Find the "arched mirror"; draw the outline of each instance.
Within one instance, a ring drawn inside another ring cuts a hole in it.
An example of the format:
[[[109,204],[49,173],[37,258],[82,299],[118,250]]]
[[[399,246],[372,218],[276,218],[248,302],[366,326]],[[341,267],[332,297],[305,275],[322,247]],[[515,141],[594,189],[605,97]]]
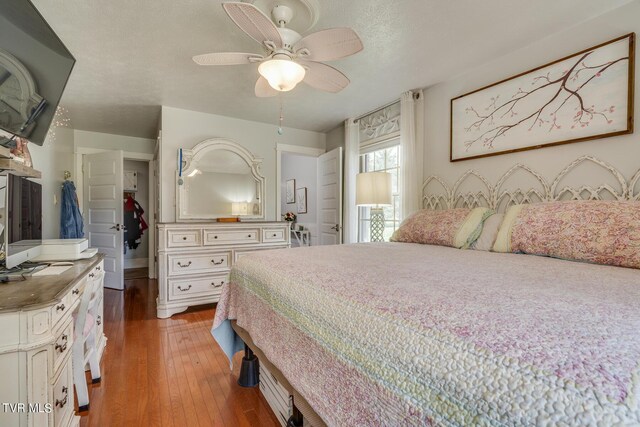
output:
[[[264,220],[264,197],[265,179],[260,172],[261,159],[255,157],[247,149],[232,141],[221,139],[209,139],[198,144],[191,150],[182,150],[182,173],[177,180],[177,209],[176,216],[178,221],[193,220],[201,220],[237,217],[241,219]]]

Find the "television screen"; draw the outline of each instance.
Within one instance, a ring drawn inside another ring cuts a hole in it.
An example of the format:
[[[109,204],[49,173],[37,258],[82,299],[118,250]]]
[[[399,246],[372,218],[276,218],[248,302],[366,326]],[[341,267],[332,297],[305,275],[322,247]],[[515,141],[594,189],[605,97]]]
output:
[[[38,145],[43,144],[70,74],[75,63],[75,59],[29,0],[0,0],[0,128],[9,134],[0,137],[0,144],[6,144],[14,135],[25,138]]]
[[[0,176],[0,210],[3,220],[1,224],[3,248],[6,268],[10,268],[28,260],[38,255],[42,239],[42,194],[41,185],[28,179],[10,174]]]

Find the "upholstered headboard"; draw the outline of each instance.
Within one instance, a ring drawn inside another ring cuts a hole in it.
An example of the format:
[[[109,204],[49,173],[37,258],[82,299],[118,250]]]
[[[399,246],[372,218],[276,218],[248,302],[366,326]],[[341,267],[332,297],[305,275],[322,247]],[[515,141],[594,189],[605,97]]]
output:
[[[510,206],[517,204],[564,200],[640,200],[640,170],[637,171],[629,181],[615,168],[606,162],[590,156],[582,156],[567,166],[551,181],[524,164],[516,164],[504,173],[494,186],[476,170],[466,171],[451,187],[439,176],[430,176],[425,180],[422,190],[422,204],[425,209],[444,209],[462,207],[487,207],[502,213]],[[587,166],[599,169],[598,173],[575,173],[578,168]]]

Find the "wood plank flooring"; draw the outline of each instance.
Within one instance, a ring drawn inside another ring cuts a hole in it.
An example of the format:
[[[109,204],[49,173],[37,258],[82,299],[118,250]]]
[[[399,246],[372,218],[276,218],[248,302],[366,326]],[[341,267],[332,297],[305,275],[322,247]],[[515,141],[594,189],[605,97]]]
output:
[[[135,268],[125,269],[124,272],[124,279],[126,280],[143,278],[147,278],[148,276],[148,269],[147,267],[143,267],[141,268]]]
[[[108,340],[101,366],[102,381],[98,384],[89,384],[90,410],[82,413],[81,426],[258,426],[279,426],[276,418],[257,388],[245,389],[236,384],[241,354],[236,355],[233,374],[229,370],[228,361],[211,336],[210,331],[215,311],[214,306],[206,306],[175,315],[169,319],[157,319],[155,313],[156,281],[147,279],[125,280],[126,291],[105,290],[104,305],[105,333]]]

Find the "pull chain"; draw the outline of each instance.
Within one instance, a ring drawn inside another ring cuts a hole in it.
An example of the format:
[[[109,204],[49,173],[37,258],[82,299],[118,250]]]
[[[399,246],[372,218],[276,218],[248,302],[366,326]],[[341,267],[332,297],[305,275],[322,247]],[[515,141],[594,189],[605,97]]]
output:
[[[280,109],[279,126],[277,130],[278,135],[283,135],[284,132],[282,127],[284,118],[283,109],[283,95],[280,95]]]

